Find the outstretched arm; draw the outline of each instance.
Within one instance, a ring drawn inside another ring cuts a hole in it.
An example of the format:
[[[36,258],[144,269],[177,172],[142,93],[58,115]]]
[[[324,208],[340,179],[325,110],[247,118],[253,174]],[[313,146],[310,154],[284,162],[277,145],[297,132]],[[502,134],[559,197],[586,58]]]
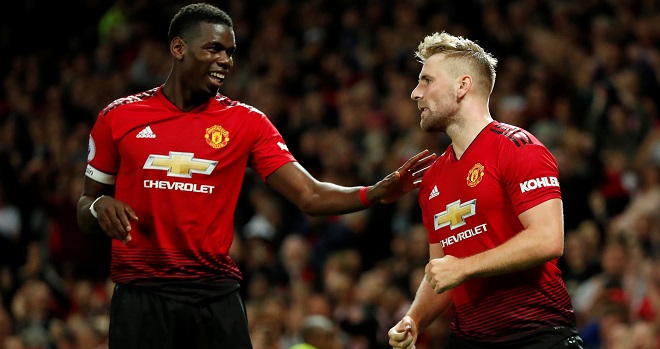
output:
[[[360,187],[346,187],[326,182],[321,182],[315,179],[298,163],[293,162],[284,165],[268,176],[266,181],[268,185],[293,203],[305,213],[312,216],[350,213],[361,210],[368,206],[360,198]],[[401,197],[419,186],[424,171],[432,164],[436,157],[436,153],[430,154],[428,150],[424,150],[411,158],[397,170],[390,174],[374,185],[370,186],[363,195],[372,203],[389,203],[397,200]]]

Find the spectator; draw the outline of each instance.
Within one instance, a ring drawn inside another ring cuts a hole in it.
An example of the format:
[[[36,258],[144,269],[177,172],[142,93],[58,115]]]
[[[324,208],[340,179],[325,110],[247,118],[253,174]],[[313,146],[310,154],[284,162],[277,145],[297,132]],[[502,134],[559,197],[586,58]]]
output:
[[[289,348],[291,349],[339,349],[343,348],[340,342],[333,324],[330,320],[320,315],[311,315],[304,320],[301,330],[301,336],[304,341]]]
[[[654,214],[645,177],[646,168],[660,165],[659,119],[660,101],[660,36],[656,27],[660,4],[656,1],[533,2],[524,0],[439,2],[415,1],[395,6],[377,1],[332,2],[326,0],[302,3],[279,0],[250,2],[232,1],[221,2],[236,21],[239,63],[223,88],[226,94],[266,111],[300,161],[314,177],[331,176],[357,182],[376,180],[400,166],[402,160],[424,148],[440,151],[448,146],[448,138],[429,137],[420,132],[415,105],[406,99],[418,76],[418,64],[410,59],[411,46],[422,34],[439,28],[477,38],[500,59],[501,74],[490,101],[492,110],[518,125],[541,131],[558,162],[563,195],[568,261],[571,245],[580,240],[590,273],[574,278],[565,272],[567,284],[579,285],[579,280],[599,270],[603,248],[613,232],[622,232],[643,250],[641,265],[650,265],[660,253],[660,223]],[[78,244],[56,245],[58,234],[79,234],[66,226],[65,188],[78,185],[71,173],[86,150],[86,132],[79,132],[93,124],[100,108],[162,74],[162,64],[153,59],[168,52],[159,33],[179,5],[151,0],[113,2],[82,0],[75,4],[87,16],[75,18],[69,8],[53,2],[7,2],[0,23],[2,57],[0,69],[0,186],[5,188],[5,202],[19,210],[21,230],[11,244],[0,243],[0,260],[6,260],[6,248],[14,254],[0,269],[0,295],[7,311],[14,317],[10,305],[27,279],[24,272],[32,268],[37,279],[47,280],[59,307],[54,315],[67,328],[60,346],[71,345],[74,332],[66,319],[79,317],[73,286],[87,277],[71,269],[92,271],[99,279],[93,285],[95,302],[104,303],[113,286],[99,261],[81,262],[80,254],[89,241],[79,236]],[[421,222],[414,194],[395,204],[375,207],[350,221],[332,219],[335,231],[352,231],[350,243],[363,257],[361,273],[384,272],[389,283],[408,288],[409,302],[421,280],[418,262],[429,249],[419,247],[412,229]],[[239,200],[232,258],[242,267],[244,257],[268,252],[274,261],[281,255],[285,235],[304,235],[308,253],[315,261],[316,278],[311,286],[286,284],[280,277],[254,278],[254,290],[283,293],[284,303],[297,310],[298,325],[309,314],[321,313],[332,320],[334,307],[320,273],[325,264],[316,260],[322,235],[306,235],[307,218],[278,199],[275,239],[247,242],[245,225],[259,208],[246,189]],[[38,21],[56,38],[33,46],[16,24]],[[635,320],[619,332],[634,337],[636,321],[653,321],[649,299],[639,305],[627,304]],[[610,136],[619,132],[628,137],[619,173],[614,176],[613,163],[603,152],[623,145]],[[424,336],[434,337],[447,331],[449,322],[441,318]],[[12,329],[6,348],[27,348],[16,330]],[[650,280],[646,288],[638,284],[633,297],[654,298]],[[420,338],[417,349],[439,347],[443,344]],[[623,188],[629,192],[630,205],[612,195]],[[343,153],[341,162],[333,160],[329,145]],[[296,325],[287,323],[287,338],[296,338]],[[253,188],[254,173],[245,173],[246,187]],[[44,264],[36,269],[26,265],[35,266],[35,254]],[[600,318],[596,308],[584,317]],[[342,138],[335,146],[328,134]],[[538,95],[538,87],[547,88],[550,93]],[[651,334],[657,336],[660,325],[655,323]],[[337,172],[348,167],[350,177]],[[612,130],[612,122],[625,128]],[[0,218],[0,225],[12,222]]]

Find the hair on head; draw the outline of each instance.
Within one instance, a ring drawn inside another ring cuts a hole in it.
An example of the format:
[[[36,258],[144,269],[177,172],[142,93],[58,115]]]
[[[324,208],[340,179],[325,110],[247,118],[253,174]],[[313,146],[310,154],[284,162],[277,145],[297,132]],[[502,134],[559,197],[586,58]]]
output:
[[[421,41],[415,54],[415,56],[421,63],[425,63],[428,58],[437,54],[443,54],[447,57],[465,61],[475,67],[480,74],[486,79],[486,83],[492,91],[496,76],[496,68],[498,61],[493,55],[487,52],[480,46],[476,43],[466,38],[452,35],[443,31],[434,33],[427,36]]]
[[[208,3],[194,3],[183,7],[175,14],[170,23],[168,33],[168,40],[170,41],[176,37],[184,37],[193,30],[196,30],[199,23],[206,22],[216,24],[224,24],[233,29],[233,22],[230,16],[222,10]]]

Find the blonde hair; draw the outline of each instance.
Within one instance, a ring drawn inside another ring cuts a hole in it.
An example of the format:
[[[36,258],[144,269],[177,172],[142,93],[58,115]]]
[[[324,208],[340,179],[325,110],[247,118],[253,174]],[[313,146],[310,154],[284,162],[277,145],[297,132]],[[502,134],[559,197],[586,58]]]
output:
[[[496,73],[497,59],[473,41],[462,37],[449,34],[444,31],[440,33],[437,32],[427,36],[421,41],[415,54],[415,56],[421,63],[425,63],[428,58],[436,54],[443,54],[447,57],[463,61],[476,70],[476,72],[484,78],[485,87],[491,94],[494,87]]]

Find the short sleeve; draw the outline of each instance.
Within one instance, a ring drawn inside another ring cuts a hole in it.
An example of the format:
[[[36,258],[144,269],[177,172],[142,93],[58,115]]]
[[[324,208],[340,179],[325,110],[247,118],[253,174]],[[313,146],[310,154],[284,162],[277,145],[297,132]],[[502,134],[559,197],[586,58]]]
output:
[[[505,184],[515,210],[518,215],[527,210],[541,203],[554,198],[561,198],[558,169],[556,161],[553,155],[542,144],[530,144],[519,147],[511,147],[510,152],[506,155],[505,166]]]
[[[113,139],[109,119],[109,114],[104,115],[100,114],[95,123],[89,136],[88,155],[88,168],[87,175],[92,178],[103,183],[110,184],[114,184],[114,175],[116,175],[119,169],[119,158],[118,151],[115,140]],[[89,169],[91,168],[96,170],[96,172]]]
[[[296,160],[289,150],[281,134],[264,114],[259,113],[260,117],[256,126],[255,124],[257,135],[249,160],[249,166],[255,170],[261,177],[265,181],[268,176],[280,167],[289,162],[295,162]]]

